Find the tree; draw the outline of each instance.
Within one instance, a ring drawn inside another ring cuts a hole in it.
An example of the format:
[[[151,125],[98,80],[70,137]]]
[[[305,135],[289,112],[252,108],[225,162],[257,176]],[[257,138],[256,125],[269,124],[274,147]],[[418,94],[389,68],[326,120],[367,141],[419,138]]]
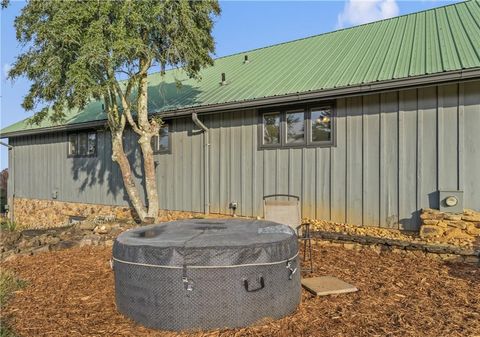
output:
[[[82,108],[93,99],[103,102],[112,139],[112,160],[119,165],[127,194],[140,219],[145,222],[156,218],[158,214],[158,195],[151,138],[159,133],[162,122],[158,117],[149,115],[147,108],[148,71],[153,67],[158,67],[163,75],[167,67],[182,67],[188,76],[199,79],[199,72],[202,67],[214,64],[210,54],[215,50],[212,36],[213,18],[221,12],[217,1],[149,1],[99,1],[95,0],[77,1],[32,0],[28,2],[15,21],[17,40],[27,48],[16,60],[9,73],[11,79],[25,75],[32,83],[22,105],[28,111],[40,106],[44,107],[36,111],[30,121],[35,124],[47,118],[56,124],[65,118],[65,109]],[[122,136],[127,126],[137,134],[143,160],[143,167],[147,200],[146,205],[141,201],[139,188],[133,179],[131,165],[124,151]]]

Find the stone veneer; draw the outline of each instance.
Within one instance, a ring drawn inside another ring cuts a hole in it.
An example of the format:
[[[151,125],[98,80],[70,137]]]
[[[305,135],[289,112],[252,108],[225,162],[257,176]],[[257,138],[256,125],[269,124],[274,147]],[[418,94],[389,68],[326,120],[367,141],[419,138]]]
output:
[[[419,235],[410,236],[399,232],[380,228],[352,226],[345,224],[338,224],[312,219],[303,219],[303,223],[310,223],[316,233],[314,237],[319,245],[338,245],[348,249],[357,249],[370,248],[380,252],[385,250],[410,255],[421,256],[473,263],[479,263],[480,233],[480,212],[466,210],[460,214],[443,213],[437,210],[429,209],[424,209],[421,214],[422,224]],[[93,231],[91,237],[82,237],[79,246],[90,244],[112,244],[111,240],[101,240],[103,234],[113,234],[106,230],[106,225],[97,224],[99,217],[108,223],[112,221],[111,227],[121,231],[120,226],[134,226],[133,222],[132,210],[128,207],[75,203],[47,200],[15,198],[15,216],[19,229],[32,228],[49,228],[63,226],[69,222],[70,217],[84,217],[88,220],[76,224],[79,230]],[[159,221],[168,221],[185,218],[198,217],[205,217],[205,214],[198,213],[160,210],[159,215]],[[32,253],[50,250],[58,245],[60,248],[72,242],[72,239],[63,244],[54,237],[46,243],[51,244],[54,239],[53,247],[41,246],[41,236],[32,238],[32,245],[24,244]],[[231,217],[226,215],[212,214],[206,217]],[[10,234],[20,237],[24,234],[17,231]],[[71,231],[70,226],[63,229]]]
[[[88,219],[100,216],[108,217],[113,219],[129,221],[135,220],[135,213],[128,207],[79,203],[65,202],[53,200],[46,200],[19,198],[14,198],[14,210],[15,222],[21,228],[46,228],[62,226],[68,223],[71,217],[84,217]],[[159,210],[159,221],[164,221],[195,216],[199,216],[201,214],[189,212],[171,211]]]
[[[465,209],[463,213],[451,213],[441,212],[438,210],[426,208],[422,210],[421,216],[422,224],[420,230],[420,237],[434,242],[465,245],[467,244],[475,246],[480,245],[480,212],[478,212],[473,210]]]
[[[71,217],[84,217],[88,219],[98,216],[110,217],[113,219],[130,221],[134,220],[134,213],[131,208],[127,207],[92,204],[64,202],[53,200],[46,200],[15,198],[14,202],[15,222],[22,228],[44,228],[62,226],[68,223]],[[445,243],[464,246],[480,246],[480,213],[472,210],[466,210],[461,214],[444,213],[434,209],[422,209],[421,217],[422,223],[420,230],[420,238],[430,242]],[[159,221],[164,221],[205,215],[199,213],[160,210],[159,215]],[[223,217],[217,214],[210,216]]]

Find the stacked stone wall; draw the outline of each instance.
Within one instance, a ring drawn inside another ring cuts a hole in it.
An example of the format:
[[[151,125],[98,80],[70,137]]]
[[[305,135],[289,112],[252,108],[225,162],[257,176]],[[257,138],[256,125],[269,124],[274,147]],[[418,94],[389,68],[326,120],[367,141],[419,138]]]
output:
[[[428,241],[433,242],[451,244],[465,246],[480,246],[480,212],[467,209],[462,213],[448,213],[433,209],[424,209],[421,214],[422,224],[420,230],[420,237]]]
[[[19,198],[14,198],[14,218],[15,222],[20,229],[29,228],[48,228],[64,226],[69,223],[72,219],[78,218],[91,219],[100,216],[123,221],[133,221],[138,220],[134,211],[128,207],[92,204],[64,202],[53,200],[46,200]],[[201,213],[161,210],[159,212],[159,221],[167,221],[182,218],[189,218],[203,215]]]

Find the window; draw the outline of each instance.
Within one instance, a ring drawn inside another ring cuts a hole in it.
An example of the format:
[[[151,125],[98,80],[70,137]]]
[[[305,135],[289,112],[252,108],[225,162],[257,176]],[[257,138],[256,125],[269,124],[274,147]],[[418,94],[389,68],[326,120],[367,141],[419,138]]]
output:
[[[265,113],[263,116],[263,126],[264,124],[263,133],[263,145],[273,145],[280,144],[280,114],[275,112],[276,113]]]
[[[164,124],[160,129],[159,135],[157,136],[152,137],[152,148],[155,154],[156,153],[166,153],[170,152],[170,137],[169,126],[168,124]]]
[[[332,104],[321,105],[315,104],[298,105],[293,108],[290,106],[272,111],[266,111],[261,114],[262,132],[259,128],[259,146],[264,148],[295,147],[309,146],[309,147],[333,145],[334,110]]]
[[[331,108],[322,108],[318,109],[311,109],[311,142],[325,142],[331,141]]]
[[[76,134],[70,134],[68,137],[69,146],[68,153],[70,156],[75,155],[77,154],[78,150],[78,135]]]
[[[298,111],[296,112],[286,112],[286,144],[303,144],[305,141],[305,111]]]
[[[87,155],[92,155],[90,156],[96,155],[97,138],[97,134],[93,132],[92,132],[88,134],[88,140],[87,151]]]
[[[95,156],[96,154],[97,140],[97,136],[96,132],[81,132],[77,133],[72,133],[68,135],[68,157],[80,157]]]

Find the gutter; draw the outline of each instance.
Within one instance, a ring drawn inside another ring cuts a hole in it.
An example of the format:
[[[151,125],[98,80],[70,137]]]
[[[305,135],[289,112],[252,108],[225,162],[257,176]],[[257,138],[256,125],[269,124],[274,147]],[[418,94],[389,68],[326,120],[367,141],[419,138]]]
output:
[[[202,129],[202,131],[207,132],[210,130],[198,119],[198,117],[197,113],[193,112],[192,115],[192,120],[198,127]]]
[[[204,213],[209,215],[210,199],[210,193],[209,189],[210,185],[209,180],[209,152],[210,147],[209,138],[209,129],[199,120],[196,112],[192,112],[192,115],[191,115],[193,123],[197,126],[202,130],[203,138],[203,144],[204,150],[203,148],[204,170]]]
[[[52,132],[66,131],[93,128],[103,127],[107,125],[107,119],[103,120],[93,121],[72,124],[60,125],[48,127],[31,129],[18,131],[2,133],[0,135],[0,139],[5,138],[22,136],[36,134],[40,134]]]
[[[14,214],[14,207],[15,189],[14,158],[14,147],[11,145],[4,142],[0,141],[0,145],[7,147],[10,154],[10,150],[11,152],[11,157],[12,161],[9,165],[9,180],[11,183],[12,193],[11,202],[7,201],[9,205],[9,210],[10,222],[14,222],[15,219]],[[7,197],[8,195],[8,189],[9,187],[7,183],[7,185]]]
[[[8,150],[14,149],[12,148],[14,147],[4,142],[0,141],[0,145],[2,145],[8,148]]]
[[[272,96],[246,100],[184,108],[174,110],[153,112],[152,114],[157,114],[164,118],[171,118],[191,115],[194,113],[211,113],[220,112],[250,108],[259,108],[274,105],[288,104],[300,101],[304,102],[313,101],[321,99],[331,99],[345,97],[358,96],[367,93],[378,93],[387,91],[411,88],[422,86],[433,86],[446,83],[457,83],[461,81],[469,81],[480,79],[480,67],[432,74],[400,79],[396,79],[352,86],[348,86],[324,90],[319,90],[288,94],[279,96]],[[0,134],[0,138],[4,138],[58,131],[102,126],[106,124],[106,120],[97,121],[35,129],[18,131]]]

